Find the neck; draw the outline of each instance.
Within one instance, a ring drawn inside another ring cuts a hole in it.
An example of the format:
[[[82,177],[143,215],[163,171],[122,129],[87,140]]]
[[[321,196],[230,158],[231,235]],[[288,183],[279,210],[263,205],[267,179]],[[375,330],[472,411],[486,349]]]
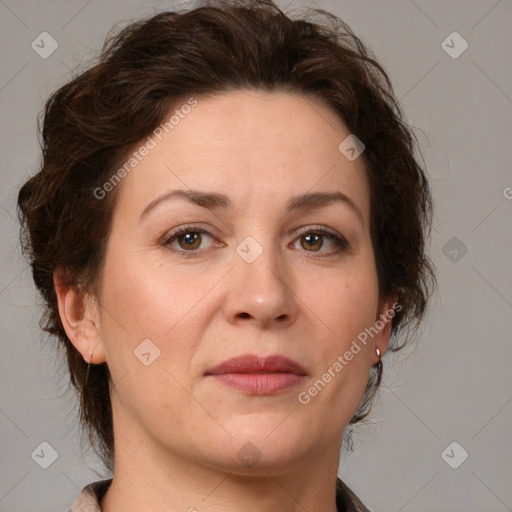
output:
[[[239,468],[220,468],[209,465],[205,462],[187,458],[161,447],[153,447],[146,443],[122,443],[123,438],[117,437],[115,454],[115,470],[112,484],[101,502],[102,512],[112,512],[120,510],[127,512],[150,510],[154,512],[217,512],[229,510],[250,510],[256,512],[266,512],[278,510],[285,512],[303,512],[307,510],[326,512],[336,512],[336,482],[339,459],[337,455],[340,447],[332,447],[328,454],[329,460],[317,453],[313,459],[309,453],[285,466],[281,464],[276,467],[260,464],[241,472]]]

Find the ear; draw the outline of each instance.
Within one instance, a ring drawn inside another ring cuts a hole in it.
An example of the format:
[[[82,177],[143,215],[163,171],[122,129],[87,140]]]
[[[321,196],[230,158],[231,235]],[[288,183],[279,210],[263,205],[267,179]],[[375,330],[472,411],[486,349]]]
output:
[[[394,293],[380,300],[375,321],[375,325],[379,331],[375,338],[375,347],[380,349],[381,357],[387,351],[392,332],[392,320],[396,313],[396,312],[401,310],[401,306],[398,302],[398,293]],[[375,353],[375,363],[378,363],[378,357]]]
[[[66,333],[71,342],[81,354],[85,362],[89,363],[98,364],[106,362],[105,354],[100,335],[100,320],[98,303],[94,297],[88,294],[84,294],[80,293],[62,277],[61,272],[55,272],[53,276],[54,284],[58,301],[58,306],[60,318]]]

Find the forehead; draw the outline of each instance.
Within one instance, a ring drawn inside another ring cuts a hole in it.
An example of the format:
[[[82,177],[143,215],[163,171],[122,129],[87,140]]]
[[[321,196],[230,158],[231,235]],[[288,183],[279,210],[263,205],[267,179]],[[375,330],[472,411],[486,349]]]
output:
[[[350,162],[337,148],[350,133],[339,116],[319,99],[295,93],[250,91],[242,90],[205,97],[196,97],[193,104],[186,99],[176,104],[164,121],[141,145],[150,140],[152,147],[121,183],[120,208],[125,203],[144,206],[166,190],[188,188],[222,193],[230,196],[235,206],[255,204],[272,197],[272,204],[285,204],[290,196],[317,191],[340,191],[351,197],[358,205],[367,220],[369,213],[369,194],[362,157]],[[183,109],[186,104],[195,106]]]

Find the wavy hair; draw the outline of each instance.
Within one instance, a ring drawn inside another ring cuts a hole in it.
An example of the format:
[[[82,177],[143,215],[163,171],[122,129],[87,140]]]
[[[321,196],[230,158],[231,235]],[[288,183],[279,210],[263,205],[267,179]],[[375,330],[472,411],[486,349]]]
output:
[[[46,103],[40,126],[42,161],[39,171],[19,189],[18,212],[21,223],[21,244],[32,269],[33,279],[45,303],[40,327],[57,339],[66,356],[70,379],[80,398],[80,425],[108,469],[113,469],[114,442],[110,393],[110,375],[106,363],[89,367],[67,337],[60,318],[53,274],[60,271],[78,291],[95,291],[103,260],[117,194],[114,190],[103,201],[95,196],[93,191],[105,183],[135,145],[148,136],[183,98],[246,89],[298,93],[323,100],[365,145],[363,157],[371,195],[371,232],[381,297],[397,292],[401,309],[393,316],[391,352],[400,350],[411,340],[424,314],[436,280],[434,267],[428,257],[426,245],[432,222],[432,200],[426,176],[414,153],[420,148],[413,131],[407,124],[387,74],[368,49],[343,21],[323,9],[311,9],[302,17],[293,20],[270,0],[206,0],[194,9],[160,13],[131,24],[109,35],[96,63],[54,92]],[[361,403],[349,426],[365,420],[381,382],[382,364],[372,368]]]

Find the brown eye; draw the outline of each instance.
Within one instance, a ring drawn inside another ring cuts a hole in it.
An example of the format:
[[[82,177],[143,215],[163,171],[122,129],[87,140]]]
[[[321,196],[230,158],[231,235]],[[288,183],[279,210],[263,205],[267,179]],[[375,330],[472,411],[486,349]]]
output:
[[[336,254],[344,250],[348,249],[349,245],[346,239],[334,233],[322,230],[309,230],[302,233],[297,240],[300,240],[301,248],[310,253],[318,253],[322,256],[327,256]],[[320,250],[324,248],[326,239],[330,245],[335,247],[331,250]]]
[[[186,250],[194,250],[199,248],[202,234],[197,232],[192,232],[190,231],[182,235],[177,236],[176,239],[180,247]]]
[[[312,234],[308,234],[300,237],[302,247],[308,250],[313,249],[320,249],[323,245],[323,241],[322,236],[324,235]],[[306,243],[302,243],[303,240]]]
[[[173,251],[186,256],[194,255],[199,252],[205,250],[205,248],[200,248],[205,236],[211,239],[213,238],[206,230],[192,226],[185,226],[171,233],[164,239],[163,244]]]

